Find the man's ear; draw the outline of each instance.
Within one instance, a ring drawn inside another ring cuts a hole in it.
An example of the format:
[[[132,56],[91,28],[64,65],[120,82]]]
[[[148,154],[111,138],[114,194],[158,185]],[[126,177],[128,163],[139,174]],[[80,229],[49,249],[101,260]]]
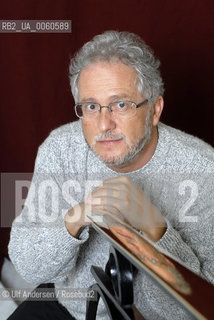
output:
[[[153,126],[157,126],[158,123],[164,106],[164,101],[162,95],[161,97],[160,95],[154,104],[152,109],[153,111]]]

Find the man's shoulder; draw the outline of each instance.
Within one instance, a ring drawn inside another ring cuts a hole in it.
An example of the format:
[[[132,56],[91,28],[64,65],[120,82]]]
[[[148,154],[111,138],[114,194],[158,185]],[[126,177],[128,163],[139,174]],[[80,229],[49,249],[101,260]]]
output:
[[[63,125],[51,131],[49,136],[55,138],[53,139],[58,139],[64,138],[64,139],[72,137],[75,141],[82,138],[83,137],[82,130],[81,122],[79,119],[78,121],[74,121]]]
[[[83,136],[82,129],[80,121],[76,121],[59,127],[53,130],[45,140],[40,146],[38,152],[36,162],[36,166],[37,170],[41,171],[45,171],[49,172],[50,168],[54,172],[59,172],[62,170],[70,172],[70,171],[75,170],[76,166],[82,170],[84,170],[86,155],[88,151],[88,147]]]
[[[75,121],[61,126],[57,128],[50,132],[50,133],[43,143],[42,146],[44,147],[48,146],[53,145],[57,146],[61,148],[66,148],[69,146],[70,148],[79,146],[83,143],[85,142],[84,137],[82,131],[81,122],[79,121]]]
[[[160,126],[160,132],[167,142],[169,146],[170,154],[173,154],[174,158],[178,160],[180,158],[185,159],[186,162],[190,161],[193,162],[210,165],[212,167],[214,167],[214,148],[210,145],[199,138],[180,130],[161,123]]]

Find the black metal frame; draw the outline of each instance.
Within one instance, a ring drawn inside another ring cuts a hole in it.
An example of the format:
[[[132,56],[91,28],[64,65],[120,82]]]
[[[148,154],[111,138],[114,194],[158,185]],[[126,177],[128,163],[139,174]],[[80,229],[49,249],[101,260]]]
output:
[[[97,313],[97,309],[100,298],[102,298],[106,308],[108,315],[111,320],[144,320],[143,316],[139,312],[133,303],[134,296],[133,289],[133,276],[134,268],[132,264],[119,252],[115,248],[111,246],[110,251],[109,259],[107,263],[104,272],[102,268],[94,266],[91,267],[91,271],[97,284],[92,285],[89,289],[89,291],[92,290],[96,293],[97,297],[97,301],[91,300],[87,300],[86,315],[86,320],[95,320]]]

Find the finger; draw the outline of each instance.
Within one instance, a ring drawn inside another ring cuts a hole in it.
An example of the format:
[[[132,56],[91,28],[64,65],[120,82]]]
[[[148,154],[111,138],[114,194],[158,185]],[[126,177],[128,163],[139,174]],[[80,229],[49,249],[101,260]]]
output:
[[[126,177],[120,177],[122,178],[116,180],[110,179],[112,180],[105,180],[102,187],[104,188],[108,188],[117,189],[121,191],[122,192],[126,192],[128,193],[133,192],[139,188],[139,186],[134,183],[129,179]]]
[[[119,176],[121,177],[116,177],[107,179],[103,181],[103,184],[114,183],[123,183],[127,184],[128,183],[132,183],[132,180],[126,176]]]
[[[125,220],[124,216],[115,208],[113,207],[110,208],[110,206],[108,211],[106,208],[104,208],[97,206],[98,207],[93,207],[91,214],[92,220],[96,215],[98,216],[102,215],[105,222],[105,217],[108,216],[110,216],[117,220],[122,221],[124,222]]]
[[[95,212],[100,212],[104,214],[106,214],[110,213],[114,215],[119,215],[120,213],[120,211],[118,210],[119,209],[111,205],[107,206],[99,206],[95,205],[93,206],[92,207],[92,211]]]
[[[127,195],[127,191],[123,188],[107,186],[108,187],[100,187],[93,191],[86,199],[86,202],[89,198],[89,202],[92,198],[106,197],[108,198],[111,197],[118,198],[122,198],[124,199]]]
[[[128,203],[126,200],[118,198],[119,197],[110,196],[106,197],[105,195],[104,197],[92,198],[90,202],[87,204],[89,204],[93,207],[94,206],[99,206],[107,209],[108,210],[112,207],[116,208],[118,211],[122,212],[128,207]]]

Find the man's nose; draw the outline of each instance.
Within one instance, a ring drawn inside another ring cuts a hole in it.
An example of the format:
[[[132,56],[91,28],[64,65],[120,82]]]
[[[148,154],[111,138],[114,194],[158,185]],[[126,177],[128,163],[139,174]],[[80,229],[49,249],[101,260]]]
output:
[[[116,124],[113,117],[112,116],[112,112],[106,107],[107,108],[102,108],[98,115],[98,127],[101,132],[105,132],[111,130],[113,130],[116,126]]]

